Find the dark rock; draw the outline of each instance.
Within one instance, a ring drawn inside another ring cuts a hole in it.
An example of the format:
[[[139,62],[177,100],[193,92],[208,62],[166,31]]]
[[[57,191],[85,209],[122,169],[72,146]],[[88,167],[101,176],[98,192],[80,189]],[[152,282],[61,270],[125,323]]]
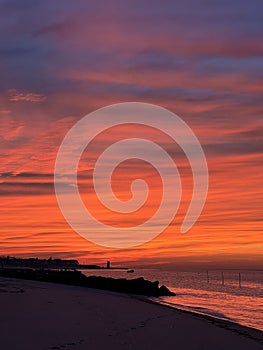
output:
[[[159,289],[160,296],[175,296],[176,294],[168,289],[165,285],[162,285]]]
[[[92,288],[107,290],[123,293],[135,294],[149,296],[155,296],[153,297],[176,295],[164,286],[159,287],[159,282],[155,281],[153,282],[146,280],[142,277],[134,279],[117,279],[98,276],[91,276],[87,277],[78,270],[71,271],[65,270],[61,271],[55,270],[39,270],[10,268],[12,269],[0,269],[0,276],[42,281],[87,287]]]

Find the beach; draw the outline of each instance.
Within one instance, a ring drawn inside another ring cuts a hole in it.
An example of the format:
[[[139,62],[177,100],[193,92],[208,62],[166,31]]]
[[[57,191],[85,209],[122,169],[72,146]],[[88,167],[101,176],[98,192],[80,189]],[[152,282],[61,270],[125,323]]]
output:
[[[24,280],[5,278],[0,278],[0,309],[1,349],[8,350],[87,349],[158,349],[162,348],[177,349],[227,349],[252,350],[263,349],[263,333],[241,326],[233,327],[226,322],[218,323],[210,319],[189,313],[176,310],[149,302],[137,297],[110,292],[87,288]]]

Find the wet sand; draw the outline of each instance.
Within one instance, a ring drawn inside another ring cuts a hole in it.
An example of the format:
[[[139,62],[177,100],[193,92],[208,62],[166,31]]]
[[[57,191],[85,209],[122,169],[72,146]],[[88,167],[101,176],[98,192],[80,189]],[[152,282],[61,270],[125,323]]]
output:
[[[211,319],[186,312],[182,312],[126,295],[87,288],[5,278],[0,278],[0,327],[1,333],[0,348],[6,350],[22,350],[89,349],[93,350],[108,349],[120,350],[131,349],[142,350],[152,349],[198,349],[202,350],[211,349],[228,349],[251,350],[263,349],[263,332],[257,332],[245,327],[231,325],[226,322],[218,322]]]

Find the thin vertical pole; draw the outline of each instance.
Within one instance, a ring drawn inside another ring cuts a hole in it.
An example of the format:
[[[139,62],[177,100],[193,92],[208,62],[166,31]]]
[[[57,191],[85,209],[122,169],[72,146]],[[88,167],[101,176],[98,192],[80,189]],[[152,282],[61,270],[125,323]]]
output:
[[[221,272],[222,284],[224,287],[224,274],[225,273]]]
[[[206,271],[207,277],[207,283],[209,283],[210,282],[209,277],[209,273],[210,272]]]

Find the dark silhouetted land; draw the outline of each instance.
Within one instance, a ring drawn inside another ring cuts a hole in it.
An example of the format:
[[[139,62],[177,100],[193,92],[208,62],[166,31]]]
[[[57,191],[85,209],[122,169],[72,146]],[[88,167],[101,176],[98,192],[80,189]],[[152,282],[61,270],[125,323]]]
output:
[[[163,285],[160,288],[158,281],[153,282],[146,280],[142,277],[134,279],[123,279],[94,276],[86,276],[77,270],[56,270],[20,268],[0,268],[0,276],[7,277],[32,280],[57,283],[92,288],[107,290],[122,293],[136,294],[141,295],[158,297],[159,296],[163,296],[176,295],[170,291],[167,287]]]

